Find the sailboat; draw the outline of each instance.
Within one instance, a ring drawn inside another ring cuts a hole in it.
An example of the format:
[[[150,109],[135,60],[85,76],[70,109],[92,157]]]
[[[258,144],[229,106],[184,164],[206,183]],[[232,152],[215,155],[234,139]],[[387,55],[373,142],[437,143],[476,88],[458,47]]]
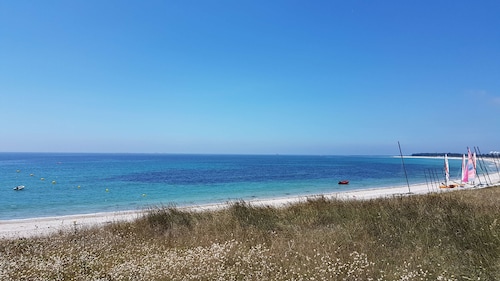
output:
[[[476,152],[474,152],[472,158],[472,169],[469,169],[470,175],[469,173],[469,178],[472,178],[473,180],[473,184],[474,182],[474,181],[477,175],[476,156]],[[472,173],[472,177],[471,175]]]
[[[468,147],[468,153],[467,160],[466,162],[465,155],[466,154],[463,154],[462,159],[462,170],[461,181],[462,185],[466,183],[471,183],[473,186],[477,174],[476,165],[476,153],[471,153],[470,149]]]
[[[449,184],[449,174],[450,176],[449,169],[449,163],[448,158],[446,153],[444,156],[444,166],[445,180],[445,184],[440,185],[440,188],[453,188],[459,186],[455,184]]]
[[[468,157],[466,167],[466,172],[465,170],[466,176],[466,181],[464,182],[470,182],[474,185],[475,180],[476,176],[476,155],[471,153],[470,149],[468,147]]]

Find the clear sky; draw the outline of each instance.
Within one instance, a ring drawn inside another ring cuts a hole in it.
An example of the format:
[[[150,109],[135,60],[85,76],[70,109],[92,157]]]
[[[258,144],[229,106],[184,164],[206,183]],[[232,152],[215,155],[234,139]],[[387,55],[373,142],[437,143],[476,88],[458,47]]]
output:
[[[363,1],[223,0],[129,1],[125,0],[27,1],[0,0],[0,152],[119,152],[285,154],[397,154],[399,140],[405,154],[417,152],[465,152],[467,146],[479,146],[482,152],[500,149],[500,1]]]

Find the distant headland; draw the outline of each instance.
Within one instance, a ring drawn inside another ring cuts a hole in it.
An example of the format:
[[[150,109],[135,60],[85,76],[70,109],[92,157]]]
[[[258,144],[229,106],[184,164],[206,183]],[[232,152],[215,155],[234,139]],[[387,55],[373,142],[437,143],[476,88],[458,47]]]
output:
[[[444,157],[445,153],[449,157],[462,157],[463,153],[450,153],[452,152],[444,153],[415,153],[411,154],[411,156],[424,157]],[[478,157],[498,157],[500,156],[500,152],[494,151],[492,151],[486,154],[479,154]]]

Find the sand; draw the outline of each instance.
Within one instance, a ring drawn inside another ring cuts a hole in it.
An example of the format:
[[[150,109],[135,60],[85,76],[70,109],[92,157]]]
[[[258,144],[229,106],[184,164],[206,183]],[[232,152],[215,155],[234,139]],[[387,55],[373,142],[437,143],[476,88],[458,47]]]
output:
[[[122,211],[118,212],[111,212],[88,214],[24,219],[8,220],[0,220],[0,238],[6,238],[13,239],[27,237],[42,236],[61,231],[72,231],[91,226],[106,225],[114,222],[125,221],[131,221],[140,217],[145,211]],[[278,198],[248,201],[248,203],[257,206],[264,206],[279,207],[307,200],[316,197],[323,196],[328,199],[353,200],[358,200],[380,198],[385,198],[399,196],[408,196],[414,194],[424,194],[434,192],[449,192],[451,191],[486,187],[486,185],[473,187],[469,186],[453,188],[440,188],[435,185],[431,186],[426,184],[416,185],[366,189],[305,196]],[[198,211],[215,210],[229,206],[230,202],[222,204],[215,204],[184,207],[179,207],[179,209],[189,211]],[[495,174],[490,176],[491,181],[496,185],[500,183],[500,175]]]

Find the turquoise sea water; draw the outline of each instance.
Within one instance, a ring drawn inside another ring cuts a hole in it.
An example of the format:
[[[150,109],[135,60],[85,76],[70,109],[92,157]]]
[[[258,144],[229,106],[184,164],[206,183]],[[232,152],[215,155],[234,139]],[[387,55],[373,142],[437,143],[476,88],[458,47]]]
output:
[[[136,210],[154,206],[171,205],[179,206],[226,202],[231,201],[318,194],[386,186],[406,186],[406,181],[401,159],[393,156],[293,156],[271,155],[185,155],[163,154],[65,154],[43,153],[0,153],[0,220],[126,210]],[[432,171],[442,177],[443,159],[404,158],[410,184],[425,183],[427,172]],[[451,159],[450,166],[452,178],[458,178],[461,161]],[[350,185],[338,185],[338,180],[349,179]],[[16,185],[26,185],[23,191],[12,190]]]

